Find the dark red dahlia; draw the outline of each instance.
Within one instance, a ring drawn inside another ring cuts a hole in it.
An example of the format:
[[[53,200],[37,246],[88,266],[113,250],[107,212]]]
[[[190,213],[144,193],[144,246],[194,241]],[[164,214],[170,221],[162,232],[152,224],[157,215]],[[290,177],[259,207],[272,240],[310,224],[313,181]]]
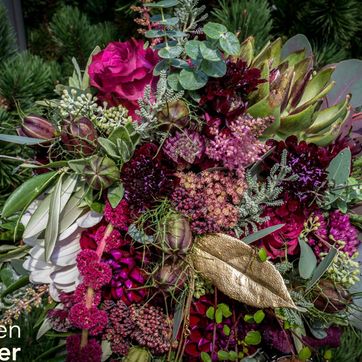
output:
[[[150,206],[157,198],[167,196],[172,192],[173,186],[173,168],[163,160],[160,154],[157,154],[158,148],[155,144],[149,143],[140,147],[135,153],[132,159],[123,167],[121,177],[125,187],[125,197],[130,206],[134,209],[140,211]]]
[[[208,107],[208,111],[216,115],[220,115],[229,119],[234,119],[244,112],[247,104],[247,95],[256,89],[259,84],[265,82],[265,80],[260,79],[261,73],[259,69],[255,68],[249,68],[244,60],[239,60],[235,62],[228,61],[227,65],[227,71],[224,77],[211,79],[205,88],[205,93],[201,96],[200,105],[202,106],[206,105]]]

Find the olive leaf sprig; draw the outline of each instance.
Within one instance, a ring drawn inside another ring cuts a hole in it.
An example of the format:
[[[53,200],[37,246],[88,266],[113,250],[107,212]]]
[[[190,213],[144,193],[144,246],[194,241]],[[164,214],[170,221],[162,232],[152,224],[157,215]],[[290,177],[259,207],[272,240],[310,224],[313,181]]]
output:
[[[193,11],[198,1],[184,0],[180,1],[174,0],[164,0],[156,3],[148,3],[146,8],[159,9],[160,13],[151,17],[152,25],[152,29],[146,32],[146,37],[152,39],[162,39],[163,41],[154,46],[158,51],[158,56],[163,59],[156,66],[154,70],[154,75],[159,75],[161,71],[168,71],[168,83],[171,88],[175,90],[185,90],[194,91],[204,87],[207,83],[209,77],[219,78],[226,74],[226,67],[225,56],[232,55],[238,55],[240,51],[240,44],[235,34],[229,32],[224,25],[211,22],[207,23],[201,30],[206,36],[205,41],[196,38],[190,39],[190,31],[196,28],[196,24],[201,21],[195,18],[195,15],[187,15],[187,11]],[[166,14],[164,10],[177,6],[173,16]],[[203,8],[198,8],[198,13]]]

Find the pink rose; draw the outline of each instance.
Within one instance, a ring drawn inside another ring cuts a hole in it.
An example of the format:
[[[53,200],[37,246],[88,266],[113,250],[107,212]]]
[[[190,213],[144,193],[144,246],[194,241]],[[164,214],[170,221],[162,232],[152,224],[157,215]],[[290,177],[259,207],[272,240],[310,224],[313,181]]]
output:
[[[153,81],[153,70],[158,61],[157,53],[150,48],[144,49],[144,44],[142,40],[137,40],[133,39],[126,42],[111,42],[105,49],[93,56],[92,62],[89,67],[90,85],[98,89],[98,98],[113,106],[121,104],[128,108],[133,114],[138,105],[137,100],[143,96],[145,86],[149,84]]]

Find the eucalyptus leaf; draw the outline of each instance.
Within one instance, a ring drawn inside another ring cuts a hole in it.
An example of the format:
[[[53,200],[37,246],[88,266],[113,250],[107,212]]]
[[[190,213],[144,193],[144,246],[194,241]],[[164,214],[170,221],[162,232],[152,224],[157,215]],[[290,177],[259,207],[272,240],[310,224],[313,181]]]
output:
[[[346,184],[351,170],[351,150],[347,147],[338,153],[336,157],[334,157],[327,168],[328,176],[328,180],[334,184],[335,186],[342,185]]]
[[[219,50],[215,49],[215,48],[211,43],[207,42],[200,42],[199,47],[201,55],[204,59],[213,62],[219,62],[221,59],[222,61],[222,56]]]
[[[195,71],[184,69],[180,72],[179,80],[181,85],[184,89],[191,90],[196,90],[201,88],[206,85],[208,78],[208,77],[204,72],[195,70]]]
[[[154,3],[145,3],[144,5],[147,7],[164,8],[174,7],[174,6],[178,5],[178,0],[164,0]]]
[[[240,43],[236,35],[230,32],[228,32],[220,38],[219,41],[220,46],[222,50],[226,53],[230,55],[238,55],[240,52]]]
[[[29,277],[28,275],[24,275],[8,286],[1,294],[1,298],[3,298],[7,295],[12,293],[21,288],[29,284]]]
[[[107,139],[102,137],[98,137],[98,142],[101,146],[106,152],[110,157],[115,158],[120,158],[117,147],[114,143]]]
[[[91,63],[92,63],[93,57],[95,55],[101,51],[101,48],[97,45],[91,53],[87,61],[87,62],[83,76],[82,81],[82,85],[81,89],[86,90],[88,89],[89,85],[89,75],[88,70]]]
[[[158,53],[159,57],[167,59],[171,59],[176,58],[180,56],[183,50],[184,49],[180,46],[173,46],[175,47],[166,46],[158,51]]]
[[[183,89],[179,81],[179,74],[177,73],[172,73],[168,76],[167,80],[168,84],[172,89],[176,91],[180,91]]]
[[[249,235],[242,239],[243,242],[247,244],[249,244],[261,239],[266,236],[271,234],[278,230],[279,230],[285,226],[285,224],[278,224],[260,230],[254,233]]]
[[[158,76],[160,75],[161,71],[164,71],[168,69],[169,67],[169,61],[164,59],[159,62],[158,62],[154,68],[153,73],[153,75]]]
[[[208,22],[203,28],[204,33],[210,38],[215,39],[219,39],[223,34],[227,32],[227,28],[224,25],[212,22]]]
[[[149,38],[161,38],[166,36],[167,35],[165,31],[163,30],[148,30],[145,34],[146,37]]]
[[[62,182],[62,175],[58,180],[58,181],[52,194],[51,193],[49,212],[49,217],[47,225],[45,232],[45,238],[44,242],[45,248],[45,260],[49,261],[54,249],[56,243],[58,238],[59,230],[59,225],[61,209],[61,204]]]
[[[180,59],[171,59],[170,62],[171,65],[176,68],[186,69],[190,69],[190,65],[184,60]]]
[[[154,48],[158,50],[168,46],[173,46],[177,45],[177,41],[169,40],[171,41],[166,42],[162,42],[155,45]]]
[[[301,252],[300,253],[300,257],[298,267],[300,276],[304,279],[310,279],[317,265],[317,259],[312,249],[306,242],[306,241],[301,238],[299,238],[299,244]]]
[[[188,56],[192,59],[196,60],[199,57],[200,53],[200,46],[201,42],[197,40],[189,40],[185,45],[185,51]]]
[[[201,64],[201,70],[207,75],[211,77],[215,77],[216,78],[221,77],[225,75],[227,69],[226,64],[223,60],[218,62],[203,60]]]

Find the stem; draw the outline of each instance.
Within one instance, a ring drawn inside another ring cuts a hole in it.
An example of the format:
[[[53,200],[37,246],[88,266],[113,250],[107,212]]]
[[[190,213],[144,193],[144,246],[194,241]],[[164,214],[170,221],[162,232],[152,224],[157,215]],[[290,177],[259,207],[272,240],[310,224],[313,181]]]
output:
[[[113,226],[110,224],[108,224],[105,233],[97,247],[96,252],[98,256],[98,262],[100,261],[106,245],[106,242],[113,230]],[[92,307],[94,295],[94,289],[88,286],[85,300],[86,308],[89,309]],[[81,349],[87,345],[88,341],[88,336],[89,334],[87,329],[83,329],[81,338],[80,349]]]
[[[217,306],[217,289],[218,288],[214,287],[214,319],[213,334],[212,347],[211,358],[213,359],[214,355],[215,357],[215,352],[216,336],[216,332],[217,326],[215,318],[216,314]]]

